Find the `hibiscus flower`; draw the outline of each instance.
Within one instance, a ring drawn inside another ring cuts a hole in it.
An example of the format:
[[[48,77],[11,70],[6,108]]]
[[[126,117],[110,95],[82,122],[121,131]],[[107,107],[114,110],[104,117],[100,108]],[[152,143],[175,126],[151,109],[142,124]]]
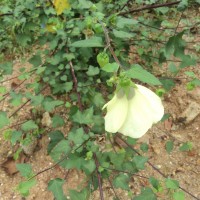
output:
[[[107,107],[107,113],[105,116],[105,131],[113,133],[119,132],[124,135],[134,138],[139,138],[143,136],[153,124],[161,120],[164,114],[164,108],[162,104],[161,99],[153,92],[147,88],[141,85],[135,84],[135,87],[130,86],[128,93],[122,88],[118,90],[114,96],[108,103],[104,105],[103,109]]]

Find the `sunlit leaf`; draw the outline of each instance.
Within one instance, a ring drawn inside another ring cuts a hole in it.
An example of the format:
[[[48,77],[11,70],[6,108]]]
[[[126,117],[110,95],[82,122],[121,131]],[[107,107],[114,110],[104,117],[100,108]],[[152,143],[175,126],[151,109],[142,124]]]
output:
[[[103,45],[102,38],[100,37],[93,37],[88,39],[77,41],[71,44],[70,46],[75,47],[85,47],[83,48],[88,47],[103,47]]]
[[[127,76],[134,79],[137,79],[145,83],[147,83],[151,85],[162,85],[162,84],[159,80],[159,79],[155,77],[155,76],[144,69],[141,66],[137,64],[132,66],[131,65],[131,69],[126,71]]]
[[[17,186],[17,190],[22,196],[26,197],[29,195],[29,191],[35,184],[36,186],[36,182],[37,183],[35,179],[30,179],[30,180],[22,182]]]

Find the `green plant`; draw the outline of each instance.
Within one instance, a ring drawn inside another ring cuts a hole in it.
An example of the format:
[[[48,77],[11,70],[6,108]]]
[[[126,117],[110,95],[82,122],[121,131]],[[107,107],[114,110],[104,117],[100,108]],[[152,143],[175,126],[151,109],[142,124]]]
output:
[[[183,38],[184,34],[189,33],[189,28],[177,33],[177,27],[168,18],[181,15],[182,11],[190,5],[187,1],[176,2],[178,9],[168,7],[165,1],[162,1],[163,5],[158,9],[134,17],[130,14],[137,12],[132,9],[125,11],[131,3],[126,0],[114,1],[110,0],[94,1],[79,0],[62,2],[58,0],[53,2],[49,1],[16,0],[6,5],[1,5],[3,21],[1,25],[7,29],[0,28],[0,30],[5,37],[0,41],[2,50],[6,50],[5,42],[9,39],[9,50],[15,46],[19,49],[30,47],[36,47],[29,61],[32,66],[31,70],[22,72],[18,79],[24,81],[33,76],[35,81],[25,85],[27,92],[20,92],[10,91],[10,104],[14,107],[19,107],[9,115],[2,111],[0,113],[0,129],[9,124],[21,108],[28,104],[43,112],[48,112],[52,114],[52,128],[56,129],[49,132],[50,140],[47,151],[55,163],[66,169],[73,169],[82,170],[87,176],[86,186],[79,191],[70,190],[69,194],[72,199],[88,199],[89,194],[99,188],[101,199],[103,199],[102,180],[109,180],[110,175],[115,176],[111,182],[113,188],[121,188],[127,191],[132,199],[156,199],[156,191],[162,191],[158,182],[153,179],[149,180],[154,189],[144,188],[139,196],[134,197],[129,186],[130,178],[127,174],[135,174],[145,168],[145,164],[152,164],[142,154],[134,149],[135,139],[122,137],[118,134],[105,133],[104,122],[102,115],[102,106],[110,99],[116,88],[116,83],[123,82],[125,85],[124,77],[129,80],[133,79],[154,87],[159,87],[157,92],[161,96],[175,86],[174,78],[182,68],[197,64],[195,55],[185,54],[187,44]],[[13,145],[17,142],[24,144],[37,136],[40,129],[39,125],[33,118],[24,122],[18,130],[13,130],[10,140]],[[36,184],[36,178],[29,165],[18,165],[19,170],[27,180],[18,186],[18,191],[24,196],[28,196],[30,188]],[[61,188],[65,180],[54,179],[49,182],[48,188],[57,200],[66,199]],[[65,125],[65,120],[55,112],[55,108],[63,106],[63,112],[69,115],[69,119],[72,124],[68,136],[55,128]],[[126,145],[116,150],[112,143],[108,146],[103,146],[96,142],[99,136],[104,136],[108,141],[116,137]],[[178,183],[167,179],[166,186],[171,192],[174,199],[183,199],[179,189]],[[152,73],[158,66],[167,63],[171,76],[166,78],[167,73],[158,78]],[[12,73],[12,64],[8,62],[0,65],[1,77]],[[153,6],[156,1],[138,1],[134,3],[135,7],[144,5],[143,10],[147,10],[147,5]],[[46,96],[43,92],[48,86],[52,92]],[[169,153],[172,149],[172,143],[167,143],[166,148]],[[147,145],[143,145],[140,149],[144,152],[148,151]],[[173,64],[172,56],[178,60],[178,65]],[[130,65],[130,53],[137,55],[132,58]],[[21,139],[23,133],[28,137]],[[183,152],[189,148],[182,147]],[[63,95],[69,99],[63,100]],[[94,188],[90,189],[93,181]],[[22,172],[29,171],[28,175]],[[26,99],[23,103],[22,99]]]

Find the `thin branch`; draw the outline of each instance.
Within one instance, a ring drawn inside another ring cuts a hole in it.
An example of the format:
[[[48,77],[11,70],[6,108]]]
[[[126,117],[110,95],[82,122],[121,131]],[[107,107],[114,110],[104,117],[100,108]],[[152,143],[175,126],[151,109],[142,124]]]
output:
[[[116,171],[116,172],[120,172],[128,174],[139,177],[140,178],[149,179],[149,177],[144,176],[133,173],[127,171],[115,169],[113,169],[100,166],[103,168],[107,170]]]
[[[75,73],[73,65],[71,61],[69,63],[71,72],[73,79],[73,80],[75,91],[77,94],[78,100],[78,104],[81,111],[83,110],[83,107],[81,101],[81,96],[79,91],[78,93],[78,83]]]
[[[101,175],[98,169],[99,169],[99,163],[96,155],[94,152],[93,157],[95,161],[96,167],[96,171],[98,179],[98,183],[100,194],[100,199],[103,200],[104,200],[103,192],[102,185]]]
[[[125,144],[133,151],[138,155],[143,156],[129,144],[123,139],[122,140],[121,136],[118,134],[115,135]],[[165,178],[167,178],[167,176],[157,168],[149,161],[146,162],[157,172],[162,176]],[[199,200],[200,200],[199,198],[195,196],[191,193],[185,189],[180,186],[179,187],[179,188],[189,195],[193,197],[194,199]]]
[[[122,11],[127,5],[128,7],[128,4],[133,0],[129,0],[118,10]]]
[[[22,124],[28,121],[29,120],[25,120],[25,121],[15,124],[1,130],[3,132],[6,130],[13,128]]]
[[[3,101],[9,96],[10,92],[5,93],[2,97],[4,98],[0,100],[0,103]],[[13,90],[14,91],[22,85],[27,79],[24,80],[16,86]]]
[[[110,133],[108,137],[110,143],[111,143],[113,149],[116,154],[117,152],[115,148],[115,146],[111,140],[110,135]]]
[[[68,156],[70,152],[74,151],[76,151],[89,141],[91,138],[90,136],[90,138],[83,142],[83,143],[73,150],[72,150],[61,158],[59,161],[52,166],[49,167],[45,169],[40,171],[33,176],[28,179],[29,180],[33,179],[34,178],[40,174],[49,170],[53,169],[54,168],[59,164],[65,160]]]
[[[114,194],[117,200],[118,198],[120,200],[120,199],[117,194],[110,179],[109,176],[107,178],[110,184]]]
[[[169,7],[177,4],[181,2],[179,1],[175,1],[177,2],[172,2],[160,4],[151,5],[142,7],[140,8],[135,9],[131,9],[128,11],[122,12],[118,14],[120,15],[124,15],[132,13],[139,12],[145,10],[153,9],[163,7]]]
[[[174,37],[176,35],[177,31],[178,28],[181,20],[183,16],[183,12],[182,10],[181,15],[179,19],[176,27],[174,31]]]
[[[9,16],[13,15],[13,13],[3,13],[5,14],[0,14],[0,17]]]
[[[107,45],[106,47],[109,49],[116,63],[118,63],[121,68],[124,68],[121,64],[116,55],[111,45],[111,40],[108,33],[108,30],[100,20],[99,22],[101,25],[103,29]]]
[[[27,100],[27,101],[14,111],[9,117],[10,119],[12,117],[26,105],[32,100],[30,99]],[[36,95],[40,94],[41,92],[45,90],[48,86],[47,84],[46,86],[41,89]]]

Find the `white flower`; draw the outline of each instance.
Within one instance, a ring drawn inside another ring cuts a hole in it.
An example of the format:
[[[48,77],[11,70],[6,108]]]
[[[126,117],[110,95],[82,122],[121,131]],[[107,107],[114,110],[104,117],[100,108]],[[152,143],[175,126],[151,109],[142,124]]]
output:
[[[162,104],[161,99],[153,92],[147,88],[143,86],[136,84],[137,88],[131,87],[130,88],[128,96],[123,89],[120,89],[108,103],[104,105],[103,109],[107,107],[107,113],[105,117],[105,130],[109,132],[114,133],[119,132],[126,136],[129,136],[133,138],[138,138],[144,135],[153,124],[161,120],[163,116],[164,112],[164,108]]]

